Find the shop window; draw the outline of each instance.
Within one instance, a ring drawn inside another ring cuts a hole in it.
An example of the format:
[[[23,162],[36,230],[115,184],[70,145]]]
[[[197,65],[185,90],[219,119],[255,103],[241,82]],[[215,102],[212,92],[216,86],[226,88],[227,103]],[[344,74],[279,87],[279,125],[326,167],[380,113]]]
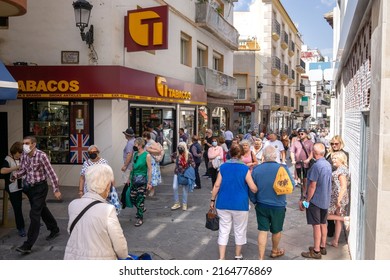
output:
[[[191,52],[192,38],[186,34],[185,33],[181,33],[181,64],[188,66],[191,66]]]
[[[92,126],[91,119],[91,102],[87,101],[26,101],[24,106],[26,123],[25,128],[25,135],[34,135],[37,140],[37,148],[48,154],[51,163],[58,164],[64,164],[68,163],[77,164],[82,164],[87,158],[87,152],[89,145],[93,143],[91,133]]]

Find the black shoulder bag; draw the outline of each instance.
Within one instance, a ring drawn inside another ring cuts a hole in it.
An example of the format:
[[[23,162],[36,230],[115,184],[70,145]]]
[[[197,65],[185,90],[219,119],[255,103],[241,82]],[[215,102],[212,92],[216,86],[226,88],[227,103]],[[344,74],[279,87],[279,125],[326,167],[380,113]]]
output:
[[[72,223],[70,229],[70,234],[72,233],[73,229],[76,224],[81,218],[85,213],[86,211],[96,204],[101,203],[102,203],[101,201],[97,200],[95,201],[94,201],[86,206],[79,214]]]
[[[316,160],[313,158],[312,158],[309,163],[309,169],[315,164]],[[307,157],[308,159],[309,157],[309,156],[304,145],[303,144],[301,140],[298,142],[300,142],[305,153]],[[303,168],[305,167],[303,166],[302,166]]]

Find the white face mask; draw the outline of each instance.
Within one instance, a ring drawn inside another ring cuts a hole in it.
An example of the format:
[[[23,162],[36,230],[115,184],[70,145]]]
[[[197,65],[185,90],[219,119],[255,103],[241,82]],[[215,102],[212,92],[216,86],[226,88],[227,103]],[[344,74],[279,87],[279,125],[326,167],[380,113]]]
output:
[[[24,144],[23,147],[23,151],[27,154],[31,152],[30,145]]]

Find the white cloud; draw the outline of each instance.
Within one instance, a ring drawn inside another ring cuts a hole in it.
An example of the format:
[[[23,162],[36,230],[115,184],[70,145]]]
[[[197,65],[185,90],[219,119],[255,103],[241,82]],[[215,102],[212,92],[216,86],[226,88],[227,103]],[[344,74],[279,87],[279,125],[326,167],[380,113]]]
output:
[[[321,3],[324,5],[331,7],[335,6],[335,4],[336,0],[321,0]]]
[[[252,3],[256,1],[257,0],[238,0],[238,2],[236,3],[234,3],[234,10],[237,11],[249,11],[249,7]]]

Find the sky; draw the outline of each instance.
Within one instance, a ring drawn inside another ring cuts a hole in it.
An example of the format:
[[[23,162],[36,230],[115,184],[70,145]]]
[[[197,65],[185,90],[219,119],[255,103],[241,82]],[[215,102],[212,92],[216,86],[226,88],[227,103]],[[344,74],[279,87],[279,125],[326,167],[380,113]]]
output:
[[[313,49],[319,49],[323,56],[327,56],[332,57],[333,39],[333,30],[324,18],[324,14],[333,10],[336,5],[336,0],[280,0],[292,20],[297,27],[302,36],[304,44]],[[245,11],[249,10],[249,4],[255,0],[238,0],[234,5],[236,11]]]

